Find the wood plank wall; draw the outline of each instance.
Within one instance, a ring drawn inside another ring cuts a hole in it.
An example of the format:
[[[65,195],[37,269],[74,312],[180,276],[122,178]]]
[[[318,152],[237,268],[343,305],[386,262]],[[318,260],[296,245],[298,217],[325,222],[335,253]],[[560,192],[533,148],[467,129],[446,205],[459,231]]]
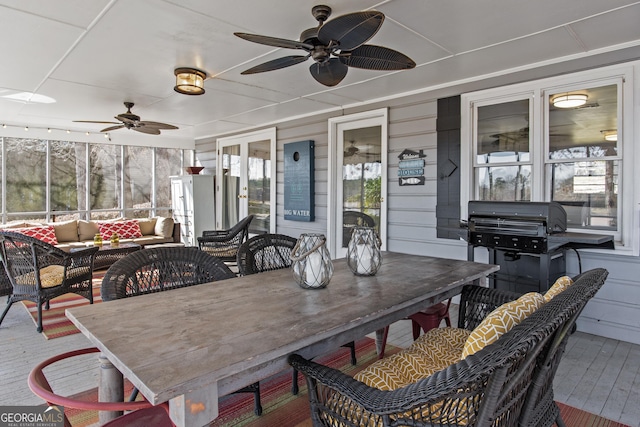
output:
[[[467,246],[464,241],[437,238],[436,224],[437,182],[437,100],[433,94],[423,93],[342,111],[346,115],[385,107],[389,108],[388,203],[388,249],[395,252],[424,254],[459,259],[467,259]],[[295,237],[304,232],[326,233],[327,224],[328,172],[328,118],[340,116],[340,112],[331,114],[327,113],[302,119],[287,121],[277,125],[277,232]],[[607,268],[610,274],[606,284],[596,297],[587,306],[578,322],[578,330],[602,336],[640,344],[640,261],[635,257],[581,251],[580,263],[583,271],[597,267]],[[315,141],[315,185],[316,220],[310,223],[283,220],[283,144],[309,139]],[[399,155],[404,149],[423,150],[427,154],[425,168],[425,186],[399,186],[397,176]],[[196,140],[196,156],[206,169],[206,173],[215,173],[215,139]],[[576,254],[568,252],[567,274],[574,275],[581,271]],[[481,249],[477,249],[475,260],[488,261]]]

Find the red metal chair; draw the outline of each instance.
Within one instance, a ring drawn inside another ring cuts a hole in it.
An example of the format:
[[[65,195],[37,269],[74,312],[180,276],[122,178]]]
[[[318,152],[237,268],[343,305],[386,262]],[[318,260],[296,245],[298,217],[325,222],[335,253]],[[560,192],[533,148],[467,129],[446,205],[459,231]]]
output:
[[[449,299],[446,304],[444,303],[438,303],[412,315],[407,318],[412,320],[412,325],[413,339],[416,340],[420,334],[420,329],[422,329],[425,333],[430,330],[439,327],[443,319],[447,326],[451,328],[451,322],[449,314],[451,299]],[[389,326],[386,326],[384,331],[381,349],[378,359],[383,359],[389,330]]]
[[[43,399],[50,405],[59,405],[69,408],[85,410],[112,411],[134,411],[125,414],[104,424],[103,427],[129,427],[136,426],[175,427],[168,414],[168,404],[153,406],[149,401],[117,402],[96,402],[73,399],[55,394],[44,374],[43,370],[54,363],[62,360],[81,355],[101,352],[95,347],[71,351],[54,356],[45,360],[32,369],[28,378],[28,385],[32,392]],[[72,427],[65,414],[64,423],[65,427]]]

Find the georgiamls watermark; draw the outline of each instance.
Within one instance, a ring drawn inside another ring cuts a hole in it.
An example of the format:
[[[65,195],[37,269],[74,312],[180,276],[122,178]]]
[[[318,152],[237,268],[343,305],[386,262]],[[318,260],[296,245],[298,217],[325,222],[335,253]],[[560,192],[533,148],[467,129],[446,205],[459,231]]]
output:
[[[64,427],[64,407],[55,405],[49,406],[40,406],[0,406],[0,427]]]

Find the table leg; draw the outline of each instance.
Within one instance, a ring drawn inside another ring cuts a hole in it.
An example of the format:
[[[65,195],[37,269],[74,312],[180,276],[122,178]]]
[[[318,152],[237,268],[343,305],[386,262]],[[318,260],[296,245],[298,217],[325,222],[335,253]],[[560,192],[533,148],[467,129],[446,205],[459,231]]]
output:
[[[169,400],[169,413],[170,417],[176,426],[181,427],[202,426],[207,425],[218,416],[218,388],[217,383],[198,390],[193,390],[186,394]]]
[[[385,328],[380,329],[376,330],[376,335],[375,339],[376,349],[377,355],[380,356],[384,350],[383,345],[384,342]]]
[[[123,376],[117,368],[110,362],[106,356],[101,353],[98,359],[100,367],[98,397],[99,401],[104,402],[124,402],[124,383]],[[101,425],[122,415],[123,411],[99,411],[99,421]]]

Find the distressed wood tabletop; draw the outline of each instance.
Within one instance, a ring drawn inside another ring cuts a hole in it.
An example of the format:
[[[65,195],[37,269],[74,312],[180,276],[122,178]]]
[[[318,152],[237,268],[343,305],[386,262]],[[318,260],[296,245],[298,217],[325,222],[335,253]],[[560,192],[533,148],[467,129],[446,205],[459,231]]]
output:
[[[288,355],[295,352],[309,358],[327,352],[416,312],[432,304],[458,294],[464,284],[477,281],[498,270],[498,266],[459,260],[383,252],[383,263],[375,276],[355,276],[348,268],[344,259],[334,261],[334,275],[325,289],[303,289],[295,282],[291,270],[285,269],[93,305],[68,309],[66,315],[140,391],[153,404],[169,401],[172,407],[186,405],[185,397],[210,396],[205,416],[217,417],[217,398],[288,368],[286,361]],[[198,425],[188,421],[181,420],[179,424]]]

